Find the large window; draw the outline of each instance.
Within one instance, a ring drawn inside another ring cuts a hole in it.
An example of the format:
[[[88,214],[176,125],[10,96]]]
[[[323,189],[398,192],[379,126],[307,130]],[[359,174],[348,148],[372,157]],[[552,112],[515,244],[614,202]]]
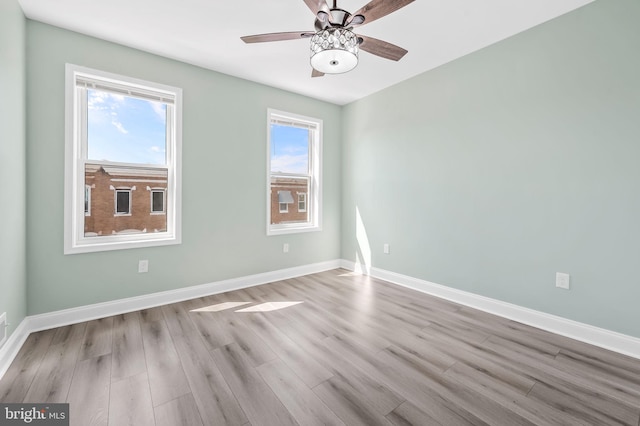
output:
[[[321,164],[322,142],[322,120],[269,109],[268,114],[268,146],[267,231],[268,235],[321,230]]]
[[[150,246],[180,243],[180,194],[181,120],[181,89],[103,72],[68,64],[66,72],[66,121],[65,198],[65,254]]]

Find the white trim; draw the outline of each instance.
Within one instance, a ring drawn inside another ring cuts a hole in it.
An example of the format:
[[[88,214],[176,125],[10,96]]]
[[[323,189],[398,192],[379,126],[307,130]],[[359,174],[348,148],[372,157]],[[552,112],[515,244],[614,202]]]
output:
[[[205,284],[122,299],[30,316],[30,332],[43,330],[139,310],[164,305],[215,294],[269,283],[335,269],[340,266],[340,260],[334,260],[314,264],[295,267],[225,280]]]
[[[0,315],[0,348],[4,344],[8,337],[8,333],[7,331],[8,325],[6,312],[5,312],[1,314]]]
[[[25,342],[31,331],[29,328],[29,322],[28,318],[25,318],[12,333],[4,344],[0,348],[0,378],[1,380],[17,354]]]
[[[502,317],[509,319],[596,346],[636,358],[640,359],[640,338],[634,337],[553,315],[471,293],[420,279],[373,267],[369,267],[367,274],[375,278],[425,293]],[[352,271],[361,272],[363,267],[351,261],[342,260],[341,267]]]

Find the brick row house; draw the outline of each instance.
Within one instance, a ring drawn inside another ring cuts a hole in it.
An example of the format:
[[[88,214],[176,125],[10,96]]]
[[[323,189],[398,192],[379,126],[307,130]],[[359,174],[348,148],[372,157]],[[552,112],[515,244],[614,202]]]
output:
[[[162,232],[166,231],[166,208],[167,170],[106,166],[87,164],[85,168],[85,211],[84,232],[86,237],[95,236],[131,233]]]
[[[291,223],[308,221],[308,180],[303,178],[283,177],[271,177],[271,224]]]

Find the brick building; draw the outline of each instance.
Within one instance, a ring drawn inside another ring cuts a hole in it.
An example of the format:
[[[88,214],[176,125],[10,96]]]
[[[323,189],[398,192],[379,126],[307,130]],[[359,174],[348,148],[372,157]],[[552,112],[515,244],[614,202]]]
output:
[[[84,227],[85,237],[93,236],[132,233],[155,232],[165,232],[167,220],[166,215],[166,206],[167,170],[121,167],[116,167],[87,164],[85,168],[85,220]]]
[[[308,194],[308,180],[299,178],[277,177],[272,177],[271,182],[271,224],[275,224],[299,222],[307,222],[309,217]]]

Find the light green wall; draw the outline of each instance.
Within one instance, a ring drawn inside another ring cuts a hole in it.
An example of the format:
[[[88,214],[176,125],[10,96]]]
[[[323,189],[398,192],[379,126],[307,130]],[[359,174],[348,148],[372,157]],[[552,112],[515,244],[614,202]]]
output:
[[[27,154],[28,192],[28,312],[34,314],[211,282],[340,258],[341,183],[340,168],[341,109],[337,106],[156,56],[33,21],[27,21],[27,123],[29,128]],[[63,256],[64,92],[64,72],[66,62],[183,88],[183,244],[174,246]],[[266,116],[268,107],[324,119],[324,231],[286,236],[266,237]],[[150,259],[150,273],[137,274],[138,259]],[[282,254],[283,242],[290,243],[290,253]]]
[[[636,265],[640,256],[640,166],[640,55],[640,3],[634,0],[600,1],[342,108],[27,20],[27,185],[28,313],[34,314],[338,258],[353,260],[371,250],[371,265],[639,337],[640,317],[635,305],[640,296]],[[64,65],[65,61],[184,88],[184,157],[183,244],[179,246],[63,256]],[[325,124],[324,167],[324,229],[321,233],[266,237],[264,195],[266,110],[270,107],[322,118]],[[2,61],[10,50],[9,68],[2,67],[1,83],[14,93],[0,102],[5,110],[10,103],[8,135],[15,145],[0,144],[2,173],[11,173],[16,199],[24,198],[24,185],[12,176],[26,173],[20,160],[24,147],[21,100],[24,21],[14,1],[0,13]],[[0,267],[9,271],[10,282],[3,279],[0,309],[10,306],[16,323],[24,316],[24,209],[18,205],[7,224],[4,220]],[[572,290],[564,291],[553,287],[556,270],[572,274]],[[150,273],[136,274],[138,259],[150,259]],[[382,255],[382,243],[391,243],[391,255]],[[291,243],[291,253],[282,255],[283,242]],[[363,226],[357,231],[357,212]]]
[[[343,258],[356,261],[356,252],[367,253],[366,239],[371,249],[373,266],[419,278],[627,334],[640,337],[640,123],[640,3],[636,0],[602,0],[354,103],[344,108],[343,199]],[[554,288],[556,271],[571,273],[571,291]],[[356,238],[358,211],[367,237]],[[383,243],[391,244],[391,255],[382,254]]]
[[[0,206],[0,313],[7,312],[7,322],[11,324],[8,330],[9,335],[26,315],[26,273],[25,258],[26,254],[25,239],[26,234],[25,213],[26,182],[25,159],[25,105],[24,101],[25,79],[25,19],[17,0],[1,0],[0,5],[0,127],[2,134],[0,141],[0,182],[2,182],[2,202]]]

